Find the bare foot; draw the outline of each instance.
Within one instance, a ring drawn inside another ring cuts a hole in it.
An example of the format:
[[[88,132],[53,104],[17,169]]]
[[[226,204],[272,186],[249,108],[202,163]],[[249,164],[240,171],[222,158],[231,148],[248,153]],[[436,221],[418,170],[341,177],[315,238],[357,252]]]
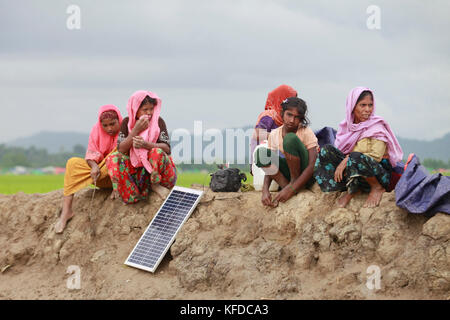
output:
[[[384,188],[380,186],[380,187],[373,186],[372,185],[371,190],[365,203],[363,206],[363,207],[372,208],[377,207],[381,201],[382,195],[385,191],[385,189]]]
[[[72,210],[69,211],[64,213],[64,211],[61,215],[54,228],[56,233],[58,234],[63,232],[66,226],[68,221],[74,216],[74,214]]]
[[[339,208],[344,208],[350,201],[353,198],[354,194],[351,194],[347,192],[347,193],[340,197],[337,202]]]
[[[119,195],[118,196],[118,192],[117,190],[113,190],[110,196],[110,199],[113,200],[118,199]]]
[[[170,192],[170,190],[169,189],[162,186],[158,183],[156,184],[152,184],[151,187],[153,191],[157,194],[158,194],[159,197],[164,200],[168,195]]]
[[[363,207],[373,208],[378,206],[381,200],[382,196],[382,195],[385,190],[379,183],[376,177],[366,177],[366,181],[370,184],[371,190],[365,203]]]

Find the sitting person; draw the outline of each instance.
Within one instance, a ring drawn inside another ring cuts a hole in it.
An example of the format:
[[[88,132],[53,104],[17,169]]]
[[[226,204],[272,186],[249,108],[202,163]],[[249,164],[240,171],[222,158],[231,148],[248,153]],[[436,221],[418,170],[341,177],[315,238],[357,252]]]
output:
[[[106,168],[105,159],[116,147],[119,129],[122,121],[122,117],[118,108],[113,105],[105,105],[100,108],[99,112],[98,121],[91,130],[88,146],[86,153],[85,159],[74,157],[67,161],[64,182],[64,191],[63,206],[61,215],[55,226],[55,233],[62,233],[65,228],[67,223],[73,216],[72,204],[75,192],[93,183],[98,187],[111,188],[111,181]]]
[[[287,85],[281,85],[269,93],[266,101],[265,110],[259,115],[255,126],[255,130],[253,136],[251,140],[251,156],[252,158],[256,146],[262,143],[267,140],[270,132],[283,124],[283,121],[281,115],[281,103],[286,99],[290,97],[297,97],[297,92],[291,87]],[[250,162],[250,169],[253,162],[253,160],[251,157]]]
[[[170,155],[171,151],[169,137],[164,120],[160,117],[161,105],[161,99],[154,93],[147,91],[137,91],[130,98],[127,105],[128,117],[124,118],[120,130],[118,141],[118,151],[112,154],[107,160],[107,167],[113,186],[112,199],[119,195],[125,204],[133,203],[146,198],[151,190],[155,191],[161,198],[165,198],[175,184],[177,178],[175,165]]]
[[[375,115],[375,102],[373,93],[369,88],[357,87],[350,91],[346,103],[346,119],[340,123],[335,142],[335,146],[326,144],[320,151],[315,166],[314,176],[322,191],[326,192],[335,191],[348,191],[338,201],[338,207],[345,207],[356,193],[360,191],[370,192],[363,207],[375,207],[379,205],[383,193],[389,186],[393,167],[402,160],[403,152],[395,136],[384,119]]]
[[[285,202],[304,187],[310,186],[314,183],[313,174],[314,164],[316,160],[318,148],[318,141],[312,130],[308,126],[309,122],[306,117],[307,105],[303,100],[296,97],[291,97],[282,102],[282,111],[280,115],[283,121],[283,125],[275,130],[272,130],[268,138],[268,148],[261,147],[257,151],[255,161],[256,165],[264,170],[265,174],[262,191],[262,205],[275,207],[279,202]],[[273,201],[269,190],[270,184],[274,179],[282,189],[275,197]]]

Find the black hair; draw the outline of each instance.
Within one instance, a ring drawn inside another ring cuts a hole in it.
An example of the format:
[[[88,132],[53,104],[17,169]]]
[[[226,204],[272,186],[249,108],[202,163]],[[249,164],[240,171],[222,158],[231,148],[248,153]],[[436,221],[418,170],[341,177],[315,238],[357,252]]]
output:
[[[367,96],[370,95],[373,101],[373,96],[372,92],[368,90],[364,90],[360,95],[357,100],[355,104],[355,106],[363,99]]]
[[[306,117],[307,111],[307,106],[305,101],[297,97],[291,97],[284,100],[281,105],[282,107],[282,116],[287,109],[296,108],[299,113],[301,117],[301,126],[305,128],[306,127],[310,124],[310,120]]]
[[[139,107],[139,108],[146,104],[153,104],[155,107],[157,103],[157,100],[147,95],[142,101]]]
[[[100,116],[100,121],[102,121],[106,119],[117,120],[115,119],[119,120],[119,118],[117,112],[113,110],[106,110],[108,111],[104,111]]]

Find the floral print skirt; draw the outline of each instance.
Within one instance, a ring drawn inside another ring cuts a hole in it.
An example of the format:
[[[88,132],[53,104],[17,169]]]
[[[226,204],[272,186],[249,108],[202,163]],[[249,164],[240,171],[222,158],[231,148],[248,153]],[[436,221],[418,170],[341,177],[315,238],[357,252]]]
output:
[[[111,178],[113,189],[118,191],[119,195],[125,203],[134,203],[147,198],[151,188],[151,184],[159,183],[160,185],[170,189],[175,185],[177,178],[175,165],[172,158],[159,148],[153,148],[148,153],[148,160],[154,170],[150,173],[143,167],[133,167],[129,156],[119,152],[114,152],[108,157],[106,162],[109,174]]]
[[[388,189],[390,182],[392,171],[392,167],[388,159],[384,159],[380,162],[375,161],[372,157],[366,155],[359,152],[350,152],[346,168],[343,175],[343,180],[337,183],[334,179],[335,170],[345,157],[341,151],[332,145],[326,145],[321,148],[315,164],[314,172],[314,176],[320,187],[323,192],[340,191],[347,191],[350,193],[354,193],[360,190],[364,192],[370,192],[370,186],[364,177],[376,177],[378,181],[383,188]]]

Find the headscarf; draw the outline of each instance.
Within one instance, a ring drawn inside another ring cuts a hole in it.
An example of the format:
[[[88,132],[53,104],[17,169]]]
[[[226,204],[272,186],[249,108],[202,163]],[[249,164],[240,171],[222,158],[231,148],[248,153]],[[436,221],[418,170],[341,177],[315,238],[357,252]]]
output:
[[[265,110],[259,115],[257,120],[257,124],[259,123],[262,117],[266,116],[270,116],[275,122],[277,126],[282,126],[283,122],[281,115],[281,111],[282,109],[281,104],[286,98],[297,96],[297,91],[291,87],[283,84],[273,90],[269,93],[266,101]]]
[[[119,125],[122,121],[122,117],[119,109],[114,105],[105,105],[100,108],[98,114],[98,120],[91,130],[89,138],[88,146],[86,152],[85,159],[94,161],[99,164],[116,146],[117,142],[118,134],[111,136],[105,132],[102,126],[101,121],[101,117],[104,112],[108,112],[112,111],[116,113],[118,117]]]
[[[375,115],[375,100],[373,92],[369,88],[363,87],[356,87],[349,92],[346,102],[346,118],[340,123],[335,142],[335,146],[345,154],[347,154],[351,152],[358,141],[364,138],[372,138],[383,141],[387,144],[389,159],[392,166],[395,166],[398,162],[402,160],[403,152],[396,138],[387,122],[382,118]],[[372,92],[373,102],[373,110],[368,120],[355,124],[353,111],[357,101],[362,92],[366,90]]]
[[[152,117],[149,124],[148,128],[140,133],[138,134],[146,141],[155,143],[158,139],[160,131],[158,122],[160,114],[162,101],[156,94],[149,91],[140,90],[135,92],[128,100],[127,108],[128,116],[129,116],[128,127],[129,133],[133,129],[136,123],[136,115],[141,104],[147,95],[148,96],[156,100],[157,104],[155,105]],[[131,164],[135,167],[139,167],[144,166],[150,174],[153,170],[153,169],[148,160],[148,150],[143,148],[136,149],[132,146],[130,150],[130,156]]]

